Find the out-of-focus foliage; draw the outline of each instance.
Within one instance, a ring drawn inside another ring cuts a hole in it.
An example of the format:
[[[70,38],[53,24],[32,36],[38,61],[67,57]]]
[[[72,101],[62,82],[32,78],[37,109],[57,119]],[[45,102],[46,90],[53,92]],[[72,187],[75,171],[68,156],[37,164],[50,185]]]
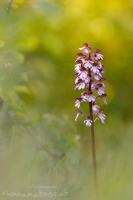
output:
[[[6,87],[7,91],[12,86],[23,86],[20,90],[17,87],[17,95],[21,96],[21,100],[31,105],[35,106],[40,110],[47,111],[56,109],[60,112],[64,111],[70,113],[73,108],[73,102],[76,95],[73,91],[74,83],[73,73],[75,59],[78,47],[82,46],[84,42],[88,42],[94,49],[99,48],[101,49],[104,56],[104,63],[107,76],[107,82],[108,104],[107,111],[115,112],[116,110],[122,114],[124,119],[130,117],[133,111],[132,106],[132,34],[133,34],[132,23],[133,14],[132,11],[133,5],[132,1],[121,2],[119,1],[109,1],[107,2],[103,0],[99,2],[95,1],[70,1],[68,0],[64,2],[60,1],[46,1],[40,0],[32,1],[16,0],[8,15],[5,9],[1,6],[0,18],[1,28],[0,46],[1,48],[1,81],[2,87]],[[5,92],[1,91],[3,98]],[[4,1],[7,7],[8,1]],[[130,113],[127,111],[130,107]]]
[[[100,179],[100,199],[132,199],[132,166],[133,162],[131,158],[132,146],[132,121],[133,109],[132,105],[133,89],[133,80],[132,76],[133,72],[132,60],[133,44],[133,29],[132,25],[133,17],[133,0],[124,1],[114,0],[110,1],[82,0],[18,0],[14,1],[8,0],[2,0],[0,3],[0,131],[0,142],[1,176],[3,181],[0,186],[2,190],[27,192],[26,185],[35,185],[39,184],[46,185],[50,185],[55,184],[61,192],[65,187],[70,194],[61,198],[68,199],[94,199],[95,195],[93,183],[91,152],[91,144],[89,130],[84,126],[82,117],[78,122],[74,122],[76,112],[74,106],[75,98],[80,95],[80,91],[74,91],[74,68],[77,50],[86,42],[94,49],[99,48],[104,56],[104,62],[107,81],[107,87],[106,91],[108,104],[105,108],[107,116],[106,125],[101,125],[98,121],[96,124],[96,136],[98,168],[98,172]],[[117,188],[115,188],[115,183],[117,183]],[[33,192],[37,192],[33,187]],[[2,198],[7,197],[2,194]]]

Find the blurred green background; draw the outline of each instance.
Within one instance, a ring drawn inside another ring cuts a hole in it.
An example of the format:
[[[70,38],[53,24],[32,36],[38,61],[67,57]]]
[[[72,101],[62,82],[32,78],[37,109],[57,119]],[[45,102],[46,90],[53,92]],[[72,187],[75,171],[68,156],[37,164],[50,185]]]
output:
[[[74,68],[76,56],[79,47],[83,47],[83,43],[87,43],[91,46],[93,50],[100,49],[104,57],[103,63],[106,72],[107,96],[107,105],[100,105],[105,111],[107,117],[105,126],[99,122],[95,123],[97,159],[99,186],[99,199],[103,200],[122,199],[120,200],[132,199],[133,194],[132,190],[133,184],[133,147],[132,143],[133,139],[133,108],[132,104],[133,92],[133,8],[133,0],[122,1],[118,0],[106,1],[86,0],[82,1],[78,0],[18,0],[14,1],[2,0],[0,3],[0,164],[0,174],[1,178],[0,189],[0,193],[1,199],[7,199],[11,198],[12,192],[19,192],[22,194],[30,192],[37,194],[41,191],[46,192],[63,192],[64,188],[69,193],[66,195],[52,197],[46,196],[45,199],[87,199],[92,200],[96,198],[93,176],[91,150],[90,129],[83,124],[83,117],[79,118],[77,122],[74,121],[76,113],[74,105],[76,98],[80,96],[80,91],[74,91]],[[21,195],[15,196],[14,194],[13,199],[22,199]],[[40,185],[44,187],[42,189],[34,188]],[[35,199],[33,196],[24,199]],[[52,187],[46,190],[46,186]],[[52,188],[53,184],[56,188]]]

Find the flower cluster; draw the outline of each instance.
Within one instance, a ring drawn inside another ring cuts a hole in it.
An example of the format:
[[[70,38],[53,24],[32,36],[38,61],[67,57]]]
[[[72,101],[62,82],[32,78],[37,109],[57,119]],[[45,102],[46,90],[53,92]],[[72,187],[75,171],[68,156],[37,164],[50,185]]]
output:
[[[99,49],[97,50],[93,53],[91,53],[91,48],[86,42],[83,47],[78,49],[82,51],[82,52],[77,53],[78,57],[76,60],[75,71],[76,80],[75,81],[75,89],[86,89],[86,91],[82,92],[80,97],[77,98],[75,104],[76,109],[77,107],[77,114],[75,120],[76,121],[79,115],[83,115],[86,116],[86,120],[84,122],[87,126],[91,126],[93,122],[95,122],[98,118],[103,124],[105,119],[106,115],[104,114],[102,109],[97,105],[96,100],[99,98],[103,99],[104,104],[107,104],[106,100],[106,96],[107,96],[104,91],[106,86],[104,82],[105,78],[102,77],[103,73],[104,75],[105,73],[103,69],[104,67],[102,64],[103,57],[100,53]],[[91,107],[91,113],[96,115],[96,117],[93,121],[93,117],[90,116],[85,114],[79,109],[82,102],[89,102],[89,106]]]

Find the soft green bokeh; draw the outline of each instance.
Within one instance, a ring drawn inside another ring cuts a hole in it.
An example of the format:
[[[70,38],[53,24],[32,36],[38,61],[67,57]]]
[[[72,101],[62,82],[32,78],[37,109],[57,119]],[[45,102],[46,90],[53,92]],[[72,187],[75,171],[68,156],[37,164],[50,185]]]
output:
[[[24,195],[30,192],[37,194],[41,191],[37,188],[27,188],[33,186],[54,186],[57,188],[41,189],[44,192],[63,192],[64,187],[69,194],[61,197],[41,197],[48,199],[77,199],[92,200],[96,199],[93,177],[91,150],[90,130],[83,123],[82,116],[76,123],[74,120],[76,114],[74,106],[75,99],[80,95],[80,91],[74,91],[74,68],[76,56],[79,47],[83,47],[83,43],[87,43],[91,46],[93,50],[100,49],[104,57],[103,63],[105,67],[106,74],[107,94],[107,105],[101,105],[107,115],[106,124],[102,125],[99,121],[95,123],[97,160],[99,185],[99,200],[125,199],[132,200],[133,192],[132,193],[133,177],[132,173],[133,163],[132,155],[133,149],[132,141],[133,125],[133,108],[132,104],[133,92],[133,59],[132,55],[133,49],[133,0],[126,1],[112,0],[113,1],[79,0],[16,0],[8,13],[10,1],[4,0],[0,2],[0,164],[0,174],[1,178],[0,189],[0,195],[1,199],[7,199],[11,198],[12,192],[19,192]],[[15,196],[11,199],[23,199],[19,196]],[[27,199],[33,199],[36,197],[27,197]]]

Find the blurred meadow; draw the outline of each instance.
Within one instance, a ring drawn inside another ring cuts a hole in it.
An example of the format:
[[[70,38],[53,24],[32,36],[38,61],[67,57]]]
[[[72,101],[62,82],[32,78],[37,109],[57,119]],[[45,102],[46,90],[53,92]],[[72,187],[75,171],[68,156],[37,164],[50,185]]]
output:
[[[36,198],[57,200],[58,199],[95,200],[96,198],[93,176],[90,129],[84,125],[82,116],[76,122],[74,121],[76,113],[74,105],[76,98],[80,96],[80,91],[74,89],[74,68],[76,56],[79,47],[83,47],[83,43],[88,43],[94,50],[98,48],[104,56],[103,65],[105,66],[107,87],[106,90],[108,104],[104,106],[100,101],[101,106],[105,111],[107,117],[103,126],[98,120],[95,124],[96,147],[99,190],[99,200],[133,200],[133,83],[133,0],[122,1],[118,0],[107,1],[87,0],[18,0],[14,1],[8,0],[1,0],[0,5],[0,175],[1,179],[0,184],[0,196],[2,200],[11,199],[18,200],[23,198],[28,200]],[[45,196],[39,196],[40,192],[45,193]],[[33,195],[25,196],[29,193]],[[59,195],[53,195],[54,192]]]

